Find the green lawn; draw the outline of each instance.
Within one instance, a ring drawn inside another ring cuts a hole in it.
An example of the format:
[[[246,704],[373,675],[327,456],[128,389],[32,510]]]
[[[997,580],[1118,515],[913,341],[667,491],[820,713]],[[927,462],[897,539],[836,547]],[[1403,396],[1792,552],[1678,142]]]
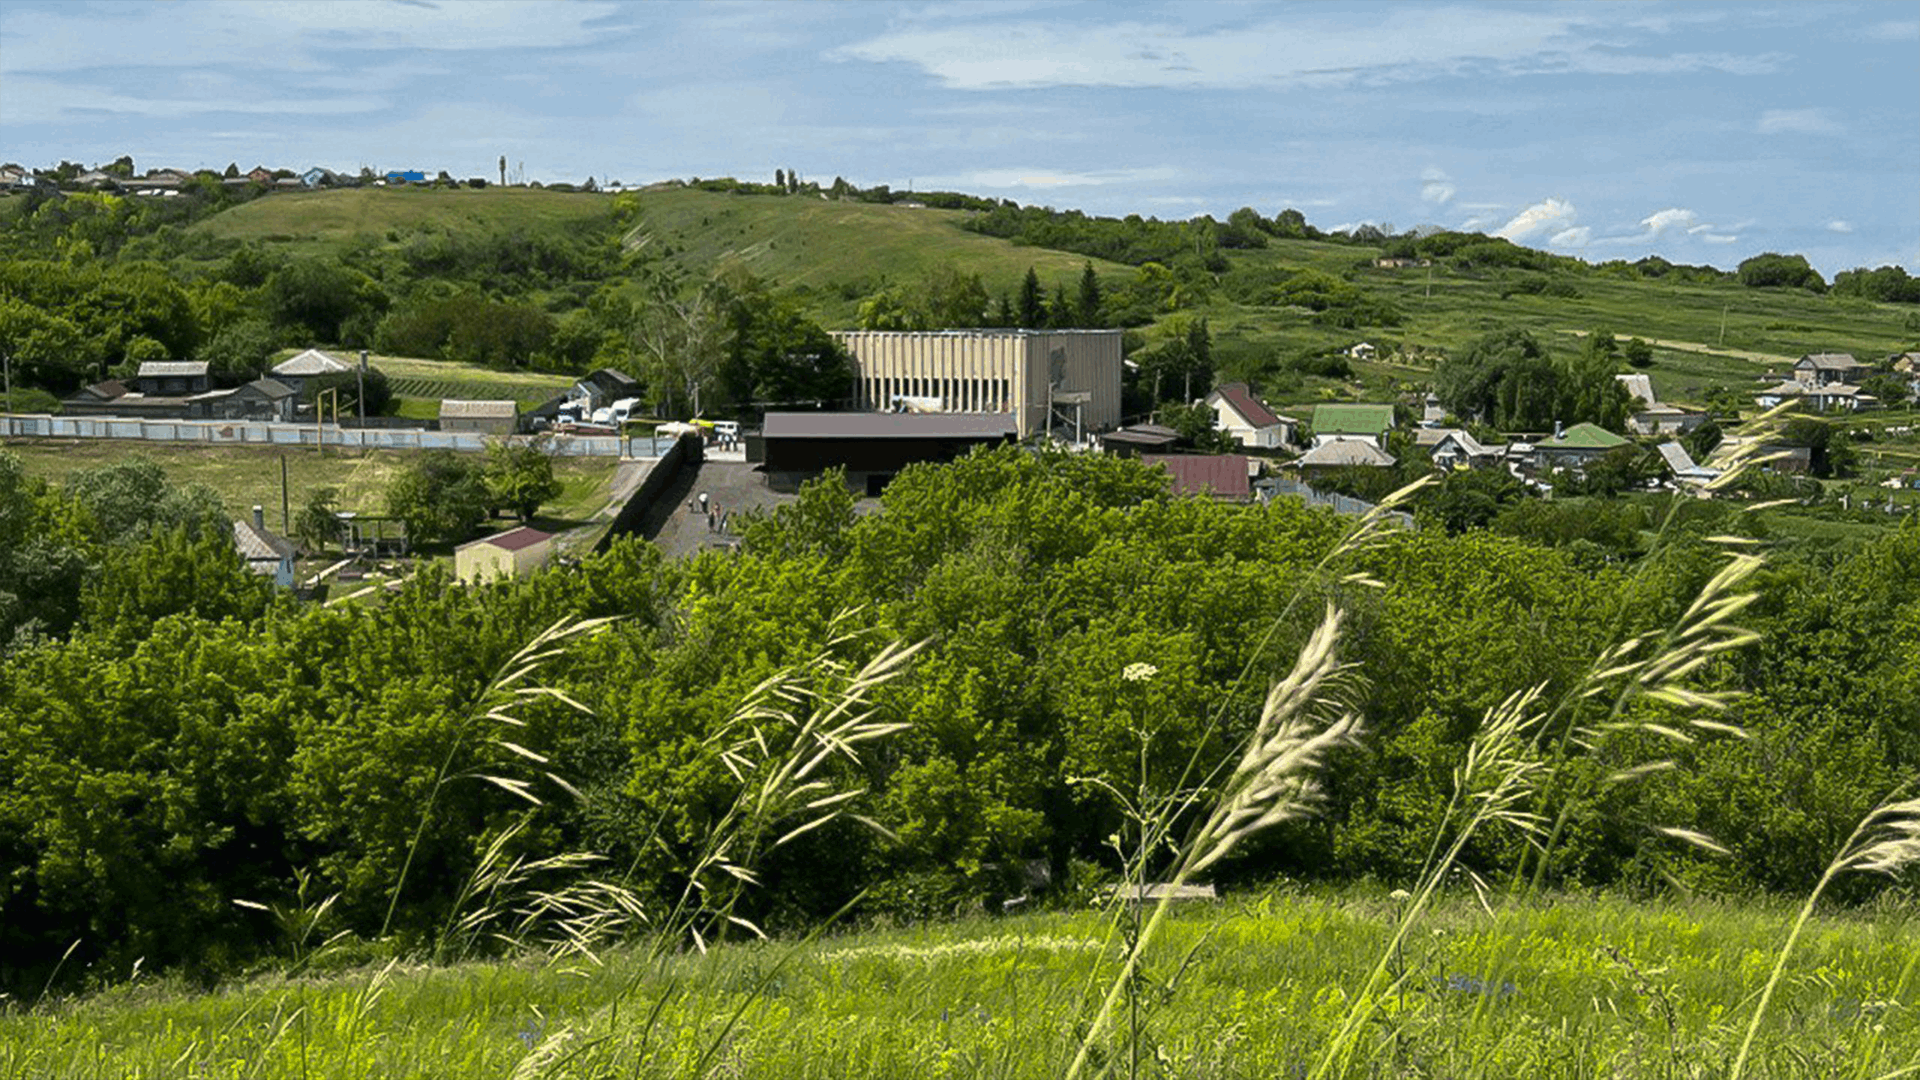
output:
[[[22,458],[28,473],[59,483],[76,472],[141,454],[161,465],[175,483],[202,482],[216,491],[236,519],[261,504],[271,528],[282,529],[281,461],[286,462],[288,503],[295,514],[314,489],[330,486],[340,489],[343,509],[364,513],[383,513],[386,486],[414,452],[386,450],[360,451],[252,447],[206,446],[104,440],[8,440],[4,448]],[[618,462],[611,458],[555,457],[555,470],[565,486],[562,496],[546,507],[545,516],[560,521],[583,521],[591,518],[607,503],[607,484]]]
[[[588,959],[362,969],[296,980],[271,975],[209,993],[125,979],[100,994],[0,1016],[0,1077],[471,1077],[1060,1078],[1092,1011],[1088,993],[1112,975],[1117,946],[1097,915],[1055,913],[874,931],[815,942],[733,945],[652,965],[624,950]],[[1564,896],[1493,919],[1466,895],[1447,901],[1412,937],[1392,966],[1398,986],[1360,1036],[1361,1063],[1349,1076],[1466,1080],[1723,1077],[1792,915],[1789,905],[1653,901]],[[1150,979],[1138,1043],[1145,1077],[1304,1077],[1346,1011],[1346,1000],[1384,949],[1396,902],[1374,890],[1244,895],[1178,916],[1147,958]],[[1746,1076],[1760,1080],[1882,1077],[1920,1064],[1920,930],[1913,909],[1889,903],[1869,912],[1815,919],[1773,1001]],[[1093,1061],[1127,1077],[1128,1042],[1104,1039]]]

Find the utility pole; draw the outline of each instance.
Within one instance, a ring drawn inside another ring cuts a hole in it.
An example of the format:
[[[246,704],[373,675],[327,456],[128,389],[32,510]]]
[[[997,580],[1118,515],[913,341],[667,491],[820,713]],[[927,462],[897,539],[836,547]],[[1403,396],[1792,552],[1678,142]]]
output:
[[[282,486],[283,516],[282,535],[290,535],[290,501],[288,489],[288,469],[286,455],[284,451],[279,454]]]
[[[10,365],[12,356],[8,353],[0,355],[0,370],[4,371],[6,410],[9,417],[7,434],[12,435],[12,426],[13,400]]]
[[[358,401],[358,412],[362,429],[366,427],[365,390],[365,380],[368,364],[368,350],[362,349],[359,354],[360,363],[358,373],[359,396]]]
[[[1724,340],[1728,310],[1730,306],[1729,304],[1723,304],[1723,314],[1719,333],[1718,346],[1724,346]]]

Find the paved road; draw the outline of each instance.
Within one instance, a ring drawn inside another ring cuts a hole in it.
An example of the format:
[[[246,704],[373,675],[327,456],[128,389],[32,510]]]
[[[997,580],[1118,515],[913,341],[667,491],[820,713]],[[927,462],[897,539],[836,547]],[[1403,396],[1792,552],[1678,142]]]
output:
[[[708,497],[708,506],[723,514],[735,515],[754,510],[766,509],[792,502],[796,496],[771,491],[760,474],[743,462],[710,460],[681,470],[641,522],[641,533],[658,544],[670,558],[708,548],[729,546],[738,541],[737,529],[724,532],[709,528],[707,515],[698,510],[698,497],[703,491]]]

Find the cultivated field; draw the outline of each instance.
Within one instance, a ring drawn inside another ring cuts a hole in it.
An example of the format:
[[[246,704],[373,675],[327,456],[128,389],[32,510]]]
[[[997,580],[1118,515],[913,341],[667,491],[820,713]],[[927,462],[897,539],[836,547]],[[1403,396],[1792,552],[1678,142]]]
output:
[[[0,1018],[0,1075],[117,1077],[620,1076],[1060,1078],[1119,949],[1098,915],[1041,915],[862,933],[808,943],[745,944],[651,964],[635,953],[434,968],[366,966],[326,977],[266,977],[208,994],[126,980],[95,996]],[[1445,903],[1391,963],[1396,987],[1362,1035],[1355,1076],[1553,1080],[1726,1076],[1793,912],[1786,906],[1562,896],[1494,920],[1466,895]],[[1089,1075],[1258,1078],[1311,1076],[1353,993],[1385,946],[1398,902],[1373,891],[1252,895],[1179,916],[1150,956],[1142,1015],[1098,1046]],[[1760,1080],[1885,1077],[1920,1067],[1920,928],[1912,908],[1889,903],[1872,912],[1818,919],[1803,938],[1743,1075]]]

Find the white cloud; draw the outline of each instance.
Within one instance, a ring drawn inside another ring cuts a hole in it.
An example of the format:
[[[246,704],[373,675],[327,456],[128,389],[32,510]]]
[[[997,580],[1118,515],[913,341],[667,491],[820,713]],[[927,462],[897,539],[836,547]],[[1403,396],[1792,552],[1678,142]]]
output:
[[[1694,211],[1680,208],[1669,208],[1657,212],[1642,220],[1641,224],[1644,230],[1644,239],[1655,240],[1676,229],[1683,229],[1689,232],[1696,232],[1711,226],[1697,226],[1698,216]]]
[[[1854,231],[1853,225],[1847,221],[1840,219],[1836,219],[1828,222],[1825,227],[1828,231],[1843,234],[1848,234]]]
[[[1517,242],[1528,237],[1550,230],[1562,230],[1571,226],[1577,212],[1571,203],[1555,198],[1548,198],[1521,211],[1492,235]]]
[[[1697,213],[1691,209],[1671,207],[1653,213],[1639,221],[1640,231],[1634,234],[1605,237],[1593,242],[1604,245],[1652,245],[1664,240],[1696,237],[1707,243],[1724,244],[1735,242],[1739,237],[1730,233],[1715,233],[1718,226],[1700,221]],[[1744,222],[1733,227],[1733,233],[1746,227],[1753,222]]]
[[[1562,247],[1583,247],[1591,241],[1592,229],[1587,226],[1577,226],[1554,234],[1548,242],[1552,245]]]
[[[1822,109],[1810,108],[1793,110],[1765,110],[1757,122],[1756,129],[1760,134],[1831,134],[1840,131],[1839,125]]]
[[[1262,23],[1190,28],[1167,22],[1118,22],[1090,27],[1061,20],[898,26],[869,39],[827,52],[828,59],[912,64],[952,88],[975,90],[1075,86],[1222,88],[1287,85],[1386,84],[1461,72],[1637,74],[1711,69],[1743,74],[1775,70],[1779,57],[1695,53],[1627,54],[1604,23],[1611,12],[1573,9],[1531,10],[1503,7],[1390,7],[1384,17],[1359,20],[1305,13]]]
[[[1920,40],[1920,20],[1884,21],[1867,28],[1864,32],[1864,36],[1872,40],[1889,41],[1909,41]]]
[[[1453,199],[1458,190],[1444,171],[1434,167],[1427,167],[1422,174],[1423,184],[1421,194],[1422,201],[1438,206],[1443,206]]]

